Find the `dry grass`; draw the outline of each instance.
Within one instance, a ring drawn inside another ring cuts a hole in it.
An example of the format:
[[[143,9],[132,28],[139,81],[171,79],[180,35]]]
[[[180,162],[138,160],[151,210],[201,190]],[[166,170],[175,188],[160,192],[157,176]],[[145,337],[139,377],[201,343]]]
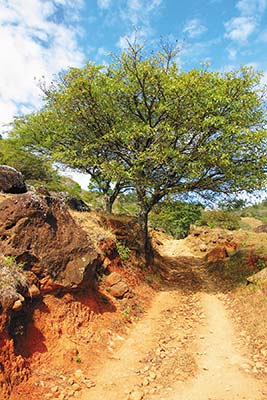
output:
[[[240,251],[237,252],[218,269],[215,265],[213,270],[217,276],[220,288],[225,290],[230,301],[228,304],[237,329],[237,333],[241,338],[248,354],[253,362],[250,368],[253,369],[256,376],[266,378],[267,372],[267,284],[262,282],[247,285],[246,277],[253,274],[267,265],[267,233],[257,233],[241,230],[234,232],[234,237],[235,241],[239,242]],[[256,221],[252,220],[251,223],[256,225]]]
[[[94,245],[97,247],[99,242],[105,240],[117,240],[113,232],[102,225],[101,221],[101,217],[97,213],[93,211],[89,212],[82,212],[71,210],[69,210],[70,213],[75,220],[84,230],[88,234],[92,240]]]
[[[263,224],[263,222],[258,219],[257,219],[253,217],[242,217],[241,220],[243,223],[252,229],[254,229]]]
[[[267,286],[262,284],[256,285],[253,284],[236,288],[230,295],[232,302],[232,310],[233,318],[236,324],[237,330],[243,339],[244,345],[246,346],[247,352],[251,354],[251,359],[254,360],[254,365],[257,369],[257,374],[259,377],[267,375],[267,321],[266,317],[267,313]],[[259,364],[261,368],[257,368],[257,364]]]

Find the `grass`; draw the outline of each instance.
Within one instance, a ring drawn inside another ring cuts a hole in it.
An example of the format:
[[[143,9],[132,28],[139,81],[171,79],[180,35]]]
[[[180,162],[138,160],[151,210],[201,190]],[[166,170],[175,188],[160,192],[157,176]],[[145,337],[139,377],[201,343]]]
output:
[[[97,247],[98,243],[103,240],[107,240],[110,239],[115,241],[116,238],[112,231],[103,226],[100,216],[94,211],[82,213],[78,211],[70,210],[69,211],[75,220],[84,230],[88,234],[92,240],[94,245]]]

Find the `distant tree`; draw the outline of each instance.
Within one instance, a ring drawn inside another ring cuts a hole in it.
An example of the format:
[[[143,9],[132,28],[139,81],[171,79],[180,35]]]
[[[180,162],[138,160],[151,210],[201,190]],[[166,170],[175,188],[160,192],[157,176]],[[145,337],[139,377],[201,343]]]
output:
[[[194,69],[188,72],[179,71],[173,59],[176,54],[171,47],[165,46],[155,53],[146,54],[144,48],[137,44],[129,44],[128,50],[120,54],[109,67],[103,68],[90,64],[81,69],[71,69],[46,90],[46,105],[43,109],[15,130],[15,134],[24,135],[32,143],[32,123],[36,125],[41,145],[52,151],[54,157],[67,164],[87,171],[99,186],[94,170],[96,169],[101,185],[106,181],[109,191],[129,185],[135,188],[139,207],[139,221],[144,237],[144,248],[148,257],[150,250],[148,233],[148,214],[159,201],[172,194],[181,195],[195,193],[201,195],[221,193],[233,193],[243,190],[251,191],[262,186],[265,180],[266,162],[266,114],[263,97],[259,90],[259,75],[250,68],[242,68],[238,71],[223,73],[209,71],[205,69]]]
[[[50,162],[34,154],[27,151],[23,148],[18,140],[10,139],[0,139],[0,164],[5,164],[10,166],[16,169],[21,172],[25,180],[32,181],[37,180],[45,182],[48,182],[52,180],[56,174],[52,167]]]
[[[218,205],[222,210],[230,211],[233,210],[241,210],[246,207],[246,202],[244,199],[236,198],[231,198],[224,201],[219,202]]]
[[[200,219],[203,206],[199,204],[187,203],[170,199],[166,199],[166,200],[157,204],[154,208],[150,215],[149,220],[153,228],[163,228],[167,233],[171,235],[177,239],[183,238],[187,236],[190,228],[190,225],[195,223],[196,221]]]

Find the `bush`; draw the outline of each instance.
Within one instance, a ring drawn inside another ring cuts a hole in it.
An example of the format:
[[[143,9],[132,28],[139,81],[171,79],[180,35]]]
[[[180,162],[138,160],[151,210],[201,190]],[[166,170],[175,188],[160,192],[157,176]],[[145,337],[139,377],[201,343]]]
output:
[[[195,223],[196,220],[200,218],[201,214],[202,206],[199,204],[194,204],[184,203],[180,201],[176,201],[168,199],[168,200],[158,204],[155,208],[151,214],[150,219],[151,226],[155,229],[160,228],[165,230],[169,234],[173,236],[174,238],[179,239],[186,237],[188,234],[191,224]]]
[[[217,227],[219,228],[231,230],[235,230],[240,228],[240,224],[241,218],[238,216],[230,212],[221,210],[212,210],[208,211],[202,211],[201,216],[201,218],[195,223],[198,225],[203,226],[201,225],[208,226],[211,228],[215,228]]]

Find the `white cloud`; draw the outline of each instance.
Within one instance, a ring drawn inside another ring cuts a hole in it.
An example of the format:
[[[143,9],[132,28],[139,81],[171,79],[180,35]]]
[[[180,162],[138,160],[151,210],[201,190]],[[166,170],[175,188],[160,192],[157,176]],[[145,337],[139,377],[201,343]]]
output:
[[[237,9],[240,11],[241,15],[248,16],[252,16],[256,14],[261,14],[265,11],[267,4],[267,0],[239,0],[236,5]]]
[[[238,52],[236,48],[230,47],[227,48],[228,55],[230,60],[235,60]]]
[[[187,34],[191,38],[200,36],[203,33],[207,30],[207,27],[203,25],[199,19],[190,19],[186,24],[183,30],[183,32]]]
[[[40,92],[33,77],[39,78],[43,76],[48,80],[60,70],[70,66],[81,65],[84,57],[77,43],[79,31],[74,24],[78,17],[78,10],[82,5],[82,1],[76,0],[75,4],[69,0],[49,0],[45,2],[41,0],[1,0],[0,5],[0,51],[2,55],[0,66],[0,125],[9,121],[16,114],[40,105]],[[68,24],[63,23],[68,15]],[[71,14],[73,19],[69,19]]]
[[[97,4],[99,8],[104,9],[108,9],[111,5],[112,0],[97,0]]]
[[[139,44],[143,44],[150,33],[151,32],[144,27],[142,28],[137,29],[139,30],[134,30],[130,32],[130,33],[120,37],[117,43],[117,46],[122,50],[126,50],[128,47],[130,42],[132,44],[136,42],[136,40]]]
[[[132,27],[132,30],[128,31],[125,35],[121,36],[117,42],[117,46],[122,49],[129,47],[127,41],[133,43],[136,39],[140,42],[142,42],[153,36],[154,29],[151,23],[152,18],[159,12],[162,0],[152,0],[149,2],[146,0],[127,0],[127,6],[121,9],[120,16],[122,20],[129,26],[129,23]]]
[[[254,31],[257,25],[257,24],[254,18],[250,17],[236,17],[225,23],[226,32],[225,37],[238,42],[242,43],[246,42],[249,37]]]
[[[262,32],[259,38],[260,40],[267,43],[267,31],[263,31],[265,32]]]
[[[155,12],[157,12],[163,0],[153,0],[149,1],[145,0],[128,0],[127,5],[121,12],[121,16],[123,20],[137,26],[138,25],[143,25],[149,27],[151,18]]]

